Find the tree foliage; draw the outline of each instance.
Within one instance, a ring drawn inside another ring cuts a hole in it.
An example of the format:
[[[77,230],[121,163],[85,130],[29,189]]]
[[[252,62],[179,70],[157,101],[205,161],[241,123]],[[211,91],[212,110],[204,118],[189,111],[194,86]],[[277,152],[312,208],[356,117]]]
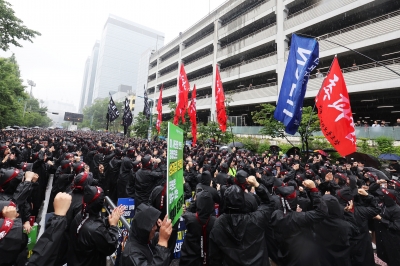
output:
[[[252,114],[252,118],[255,123],[258,124],[263,127],[260,131],[261,134],[270,136],[273,138],[284,138],[285,134],[284,129],[285,129],[283,124],[276,120],[273,115],[276,107],[271,104],[261,104],[260,107],[261,107],[260,111],[253,111]]]
[[[14,125],[31,127],[36,126],[45,127],[50,125],[51,121],[47,116],[47,107],[40,107],[38,99],[30,98],[28,94],[24,92],[24,87],[20,78],[20,74],[18,65],[14,55],[9,58],[0,58],[0,128]]]
[[[139,114],[134,118],[134,122],[132,128],[133,133],[134,131],[134,136],[138,138],[147,138],[148,134],[149,124],[150,122],[143,113],[144,112],[139,112]],[[153,115],[152,124],[153,124],[152,129],[152,133],[153,135],[155,134],[154,130],[155,132],[154,122],[156,118],[156,115]]]
[[[36,126],[43,127],[49,127],[52,121],[48,116],[47,118],[47,107],[40,107],[40,105],[38,99],[31,97],[33,98],[28,98],[26,101],[26,109],[24,115],[23,123],[22,124],[28,127],[32,127]]]
[[[302,145],[302,149],[308,151],[309,149],[309,141],[310,135],[311,137],[314,132],[320,131],[320,124],[318,116],[311,106],[307,106],[309,107],[303,107],[302,112],[302,117],[300,125],[298,129],[298,133],[300,134]]]
[[[108,110],[108,105],[109,101],[108,97],[100,100],[96,100],[91,106],[86,106],[83,110],[83,116],[84,114],[83,122],[78,124],[78,127],[81,128],[87,127],[93,130],[105,130],[107,123],[106,115]],[[115,102],[120,114],[119,118],[109,124],[109,132],[119,132],[123,130],[123,126],[121,125],[122,121],[123,111],[123,102]]]
[[[270,136],[274,138],[285,138],[286,136],[284,131],[285,129],[284,125],[275,119],[273,115],[276,107],[270,104],[261,104],[261,110],[252,112],[253,121],[263,127],[260,132],[263,134]],[[301,122],[299,127],[298,132],[300,136],[302,144],[302,149],[308,151],[309,147],[309,139],[311,135],[315,132],[320,130],[319,119],[317,114],[312,107],[303,107],[302,111],[303,113]]]
[[[11,7],[11,5],[8,1],[0,0],[0,48],[5,51],[9,49],[11,44],[18,47],[22,47],[18,40],[26,40],[31,42],[34,37],[42,35],[38,32],[28,28],[24,25],[22,20],[15,16],[15,12]]]

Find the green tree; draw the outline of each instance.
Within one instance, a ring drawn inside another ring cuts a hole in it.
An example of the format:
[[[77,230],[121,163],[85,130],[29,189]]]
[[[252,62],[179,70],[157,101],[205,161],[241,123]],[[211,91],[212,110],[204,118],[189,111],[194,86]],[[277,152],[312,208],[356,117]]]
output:
[[[258,111],[253,111],[252,114],[252,118],[255,123],[258,124],[263,127],[260,131],[261,134],[265,135],[270,136],[273,138],[285,138],[284,125],[275,119],[273,115],[276,108],[276,107],[271,104],[262,104],[259,106],[262,108]]]
[[[93,130],[106,130],[107,121],[106,116],[108,108],[109,101],[108,97],[100,100],[96,100],[91,106],[87,106],[83,109],[83,113],[84,117],[82,123],[78,123],[78,127],[81,128],[87,127]],[[116,106],[120,113],[119,118],[109,124],[109,131],[114,132],[119,132],[123,130],[123,126],[121,125],[122,121],[123,111],[123,102],[115,102]]]
[[[134,118],[134,122],[132,127],[132,131],[134,132],[135,137],[142,138],[147,138],[148,134],[149,124],[150,122],[143,113],[144,112],[139,112],[139,114]],[[154,131],[156,130],[154,125],[152,125],[152,133],[154,136],[155,132]],[[156,117],[154,114],[153,117],[152,121],[153,121],[157,118]]]
[[[198,123],[198,129],[199,139],[203,141],[204,141],[210,138],[214,139],[217,143],[228,143],[233,139],[233,135],[228,129],[226,132],[222,132],[219,127],[218,123],[214,121],[211,121],[206,124],[202,123]]]
[[[15,11],[10,7],[12,6],[8,1],[0,0],[0,48],[5,51],[9,50],[10,44],[18,47],[22,47],[18,40],[26,40],[31,42],[34,37],[42,35],[38,32],[28,28],[24,25],[22,20],[15,16]]]
[[[185,142],[188,138],[188,133],[192,132],[191,131],[191,124],[189,116],[187,112],[185,112],[185,122],[184,124],[180,118],[177,126],[181,128],[183,130],[184,136],[183,135],[184,139]],[[169,102],[170,114],[171,119],[168,121],[173,122],[175,114],[176,106],[177,106],[176,102]]]
[[[22,124],[23,107],[25,100],[28,96],[24,91],[24,87],[20,78],[19,77],[19,70],[18,65],[8,58],[0,58],[0,100],[1,98],[0,107],[0,127],[4,128],[5,126],[17,124],[18,125]]]
[[[302,117],[300,125],[298,129],[298,132],[300,135],[301,140],[302,144],[302,149],[307,151],[307,157],[309,156],[308,152],[309,148],[309,141],[310,135],[311,137],[314,132],[320,131],[320,124],[318,116],[311,106],[307,106],[309,107],[303,107],[302,112]]]
[[[48,116],[47,118],[47,107],[40,107],[39,100],[33,97],[32,98],[28,98],[26,101],[26,109],[23,115],[23,119],[21,124],[28,127],[32,127],[36,126],[43,127],[49,127],[52,121]]]
[[[396,152],[396,148],[394,146],[394,140],[391,138],[383,136],[376,138],[375,141],[377,143],[377,147],[379,154],[390,153],[394,153]]]
[[[289,143],[291,142],[288,140],[284,131],[285,129],[284,125],[275,119],[273,115],[276,107],[270,104],[260,104],[261,109],[258,111],[253,111],[252,114],[253,121],[263,127],[260,132],[263,134],[270,136],[274,138],[286,138]],[[302,144],[302,149],[308,151],[309,149],[309,137],[315,132],[320,130],[319,123],[319,119],[317,114],[312,107],[303,107],[302,111],[303,113],[301,122],[299,127],[298,132],[300,136]]]

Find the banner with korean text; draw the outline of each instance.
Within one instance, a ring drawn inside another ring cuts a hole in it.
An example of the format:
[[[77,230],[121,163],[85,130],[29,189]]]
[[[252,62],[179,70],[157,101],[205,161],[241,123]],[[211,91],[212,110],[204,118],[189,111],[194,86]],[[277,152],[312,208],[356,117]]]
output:
[[[297,131],[301,121],[303,102],[305,96],[308,80],[311,73],[319,63],[319,44],[315,39],[302,37],[292,34],[291,45],[288,59],[280,90],[277,105],[274,114],[274,118],[285,125],[285,132],[289,134],[294,135]]]
[[[184,203],[183,182],[183,151],[184,147],[183,136],[183,130],[172,123],[168,122],[168,133],[167,162],[167,167],[168,165],[167,174],[167,212],[169,219],[171,219],[173,226],[178,221],[183,212],[182,207]]]
[[[335,57],[331,66],[330,70],[325,79],[320,90],[315,99],[315,102],[318,109],[318,116],[320,120],[320,128],[326,138],[342,157],[357,151],[355,128],[350,102],[350,100],[346,85],[337,57]]]

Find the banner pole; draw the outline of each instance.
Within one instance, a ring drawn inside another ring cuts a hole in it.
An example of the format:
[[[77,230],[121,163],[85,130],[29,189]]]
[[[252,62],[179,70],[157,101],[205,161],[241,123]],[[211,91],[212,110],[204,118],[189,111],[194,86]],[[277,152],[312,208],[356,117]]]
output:
[[[300,33],[296,33],[294,34],[301,35],[309,37],[314,38],[318,41],[325,41],[337,45],[354,52],[376,63],[394,73],[399,76],[400,76],[400,73],[399,73],[392,69],[387,67],[387,66],[378,61],[377,61],[370,57],[362,53],[352,49],[348,47],[338,43],[325,39],[320,40],[319,37],[316,37],[311,35]]]

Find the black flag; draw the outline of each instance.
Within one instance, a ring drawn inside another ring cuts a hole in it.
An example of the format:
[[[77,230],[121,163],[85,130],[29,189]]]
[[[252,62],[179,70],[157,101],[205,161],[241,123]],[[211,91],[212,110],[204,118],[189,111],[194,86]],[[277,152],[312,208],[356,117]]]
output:
[[[132,123],[133,118],[132,115],[129,104],[129,101],[126,97],[125,99],[124,113],[123,117],[124,133],[125,136],[127,134],[127,130],[128,128]]]
[[[106,116],[107,120],[107,128],[106,128],[108,131],[108,123],[113,121],[119,117],[119,112],[115,104],[115,103],[112,98],[111,93],[110,95],[110,99],[108,107],[108,111]]]
[[[144,89],[144,108],[143,113],[146,117],[146,119],[149,119],[150,117],[150,110],[148,100],[147,92],[145,86]]]

